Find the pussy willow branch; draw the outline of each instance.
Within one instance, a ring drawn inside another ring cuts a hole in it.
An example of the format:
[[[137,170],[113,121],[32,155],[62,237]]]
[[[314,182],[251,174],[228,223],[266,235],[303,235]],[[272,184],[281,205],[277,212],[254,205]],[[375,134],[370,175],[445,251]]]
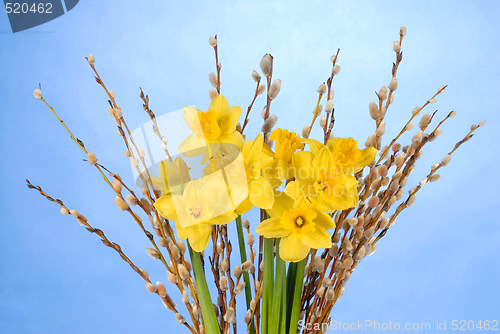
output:
[[[326,146],[326,144],[330,135],[331,131],[333,127],[334,120],[334,110],[333,110],[329,113],[327,113],[326,117],[326,121],[324,129],[324,142]],[[331,90],[331,85],[332,85],[335,74],[333,71],[333,67],[335,67],[338,57],[340,50],[340,48],[339,48],[334,58],[332,68],[332,72],[330,77],[327,81],[327,102],[329,98]],[[331,125],[328,124],[331,122]],[[331,119],[330,121],[330,117],[331,115]]]
[[[143,224],[141,219],[137,216],[129,206],[126,211],[130,214],[150,241],[155,249],[158,253],[162,262],[169,271],[170,269],[162,253],[154,240],[153,236],[150,232],[146,230]],[[42,97],[42,100],[58,119],[68,132],[72,138],[85,153],[88,153],[82,141],[75,138],[69,129],[59,117],[52,107]],[[109,180],[105,175],[102,169],[100,164],[95,164],[95,166],[103,177],[106,182],[113,190],[117,196],[124,200],[125,200],[121,192],[117,192]],[[182,294],[184,290],[181,281],[179,273],[176,264],[174,267],[174,271],[179,280],[177,285]],[[192,312],[192,308],[189,304],[185,306],[189,309],[193,322],[197,323]],[[167,245],[167,251],[169,252],[170,258],[174,258],[172,256],[171,250]],[[190,288],[193,296],[195,296],[194,289],[190,283]],[[159,218],[158,220],[160,223],[161,221]],[[175,242],[174,238],[171,239]],[[121,184],[123,182],[120,180]],[[154,209],[154,206],[151,207]]]
[[[101,239],[102,243],[106,246],[111,248],[117,252],[121,257],[124,261],[128,263],[134,271],[140,275],[142,279],[151,284],[152,284],[148,276],[141,271],[123,252],[120,246],[116,243],[112,242],[107,238],[102,230],[95,228],[89,224],[86,219],[81,219],[77,222],[84,225],[89,232],[97,234]],[[50,201],[55,203],[69,212],[70,210],[64,205],[62,201],[58,199],[54,199],[42,190],[41,187],[31,184],[29,180],[26,180],[28,188],[37,190],[39,193]],[[163,300],[174,313],[179,313],[172,302],[170,298],[163,297],[159,295],[158,291],[154,292]],[[186,322],[183,324],[194,334],[196,333],[194,329]],[[77,216],[81,218],[81,215]]]

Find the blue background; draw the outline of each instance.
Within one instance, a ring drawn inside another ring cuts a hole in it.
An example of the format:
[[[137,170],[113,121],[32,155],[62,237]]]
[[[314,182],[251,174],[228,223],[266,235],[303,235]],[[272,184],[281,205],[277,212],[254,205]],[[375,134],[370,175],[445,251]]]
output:
[[[279,116],[278,126],[297,131],[310,122],[319,84],[327,79],[331,68],[330,57],[340,47],[339,63],[343,68],[334,82],[336,116],[335,135],[355,138],[362,144],[375,127],[368,115],[368,104],[382,85],[388,85],[394,53],[391,48],[402,24],[409,30],[403,44],[404,58],[398,73],[399,86],[387,117],[386,142],[400,130],[415,106],[423,104],[442,85],[450,85],[428,111],[439,109],[438,118],[455,109],[458,115],[443,126],[443,136],[427,146],[408,185],[415,185],[474,124],[486,119],[486,126],[457,152],[437,183],[427,184],[418,195],[415,206],[404,212],[380,244],[376,254],[362,262],[350,279],[345,294],[332,311],[333,319],[343,322],[365,321],[435,324],[447,320],[449,332],[452,320],[500,320],[498,277],[500,273],[498,201],[499,86],[499,24],[500,4],[496,1],[358,1],[312,1],[304,3],[286,1],[224,2],[104,1],[86,0],[58,19],[26,31],[12,34],[6,13],[0,13],[0,150],[2,178],[0,232],[0,333],[116,333],[187,332],[162,305],[157,296],[146,292],[143,281],[111,250],[69,218],[61,215],[57,207],[25,187],[25,177],[88,218],[91,224],[104,230],[138,266],[148,271],[153,281],[166,281],[165,270],[145,253],[149,244],[128,214],[116,210],[113,193],[98,175],[47,108],[31,94],[40,82],[44,96],[66,123],[105,166],[133,181],[113,119],[107,115],[107,97],[96,83],[84,57],[91,53],[96,56],[96,66],[107,86],[113,90],[131,129],[148,121],[139,98],[139,85],[151,97],[150,106],[158,116],[189,104],[205,110],[209,103],[208,73],[215,70],[212,48],[207,43],[209,36],[218,34],[222,77],[222,92],[232,105],[241,105],[245,111],[253,96],[254,83],[250,75],[267,51],[275,57],[274,78],[282,79],[282,90],[270,109]],[[256,103],[247,134],[255,135],[261,126],[260,112],[265,100],[261,97]],[[172,296],[180,303],[180,296],[170,288]],[[255,228],[257,215],[248,215]]]

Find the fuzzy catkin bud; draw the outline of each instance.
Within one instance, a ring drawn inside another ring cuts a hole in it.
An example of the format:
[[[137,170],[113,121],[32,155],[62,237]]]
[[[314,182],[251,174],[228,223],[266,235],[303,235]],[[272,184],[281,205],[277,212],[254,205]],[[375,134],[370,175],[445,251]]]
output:
[[[179,283],[178,282],[177,276],[169,271],[167,271],[167,279],[168,279],[170,283],[175,284]]]
[[[189,277],[189,273],[185,266],[182,264],[178,264],[177,266],[180,278],[182,279],[180,280],[185,280]]]
[[[248,229],[250,226],[250,224],[248,220],[247,219],[243,219],[242,224],[245,229]]]
[[[235,294],[239,294],[238,295],[242,293],[245,287],[245,283],[244,281],[240,281],[237,285],[235,289]]]
[[[149,282],[146,282],[146,287],[149,292],[154,293],[157,291],[157,287],[153,284]]]
[[[377,120],[380,116],[379,108],[378,107],[376,103],[372,101],[372,102],[369,103],[369,109],[370,115],[372,119]]]
[[[39,89],[35,89],[33,93],[33,94],[36,98],[41,99],[42,97],[42,91]]]
[[[302,132],[302,137],[304,138],[308,138],[310,133],[310,127],[306,125],[306,126],[303,127]]]
[[[212,37],[210,37],[209,40],[209,44],[213,47],[217,46],[217,42],[216,38]]]
[[[226,272],[229,268],[229,263],[227,258],[225,258],[220,262],[219,267],[220,271],[222,272]]]
[[[276,115],[271,115],[270,117],[266,119],[261,129],[263,133],[270,133],[275,125],[276,125],[277,119],[278,119]]]
[[[324,83],[320,85],[317,91],[320,95],[322,95],[326,93],[326,86]]]
[[[394,52],[399,53],[401,50],[401,46],[399,42],[400,41],[394,41],[393,46],[393,48]]]
[[[185,319],[180,313],[176,313],[175,316],[176,321],[181,325],[185,323],[186,321]]]
[[[263,74],[267,77],[271,75],[272,74],[271,63],[271,57],[269,54],[265,54],[262,59],[260,63],[260,66]]]
[[[238,264],[236,267],[235,265],[234,271],[234,275],[236,278],[240,276],[242,271],[240,266]]]
[[[419,123],[419,126],[422,130],[428,126],[431,117],[430,113],[425,113],[422,117]]]
[[[431,182],[434,182],[438,180],[440,177],[440,175],[439,174],[435,174],[433,175],[429,178],[430,183]]]
[[[320,119],[320,127],[324,129],[326,126],[326,119],[325,115],[322,115]]]
[[[160,259],[160,255],[159,254],[155,249],[151,248],[147,248],[146,250],[147,250],[148,255],[152,258],[156,260],[156,259]]]
[[[230,307],[229,307],[226,312],[223,318],[224,320],[225,321],[229,323],[234,324],[236,323],[235,311],[234,308]]]
[[[63,215],[67,215],[69,214],[69,210],[68,209],[63,207],[63,209],[62,207],[60,211]]]
[[[90,65],[93,65],[95,62],[95,58],[91,53],[87,58],[88,61]]]
[[[97,160],[94,154],[95,153],[89,152],[87,154],[87,159],[91,165],[95,165],[97,162]]]
[[[182,303],[187,304],[189,304],[189,298],[188,294],[186,290],[184,290],[182,294],[183,294],[182,299]]]
[[[388,89],[391,91],[395,91],[397,88],[397,80],[394,76],[391,80],[390,85],[389,83]]]
[[[268,95],[271,100],[275,99],[278,95],[280,91],[281,87],[281,81],[280,79],[276,79],[272,84],[270,88],[269,89]]]
[[[376,131],[376,135],[379,136],[380,136],[384,135],[385,131],[385,122],[381,122],[378,127]]]
[[[328,113],[332,112],[333,110],[334,104],[333,106],[333,102],[330,98],[327,102],[326,106],[325,107],[325,112]]]
[[[251,246],[254,244],[255,240],[255,238],[253,234],[249,234],[248,237],[247,244]]]
[[[450,155],[446,155],[441,161],[441,163],[444,167],[445,166],[450,162],[451,158],[451,156]]]
[[[332,70],[332,73],[335,75],[339,74],[340,70],[341,69],[339,65],[335,65]]]
[[[217,88],[218,84],[216,75],[212,72],[210,72],[208,77],[210,82],[213,87]]]
[[[252,77],[255,82],[259,82],[261,79],[261,75],[260,77],[259,73],[254,70],[253,69],[252,76]]]
[[[210,89],[209,92],[209,96],[212,101],[217,95],[219,95],[216,90],[212,89]],[[163,149],[163,144],[162,147]],[[166,146],[165,147],[166,149]]]
[[[121,197],[117,196],[115,198],[115,203],[120,210],[125,211],[129,209],[129,206]]]

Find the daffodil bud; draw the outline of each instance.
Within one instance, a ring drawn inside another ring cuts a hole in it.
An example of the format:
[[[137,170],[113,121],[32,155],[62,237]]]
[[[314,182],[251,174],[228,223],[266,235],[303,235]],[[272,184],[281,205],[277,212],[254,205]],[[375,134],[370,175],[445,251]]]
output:
[[[216,47],[217,46],[217,42],[216,38],[212,37],[209,38],[209,43],[212,47]]]
[[[41,99],[42,97],[42,91],[39,89],[35,89],[33,93],[33,94],[36,98]]]
[[[272,74],[271,63],[271,57],[269,54],[265,54],[262,59],[260,63],[260,66],[263,74],[267,77],[271,75]]]
[[[391,91],[395,91],[397,88],[397,80],[394,76],[391,80],[390,85],[389,83],[388,89]]]
[[[260,77],[259,73],[254,70],[253,69],[252,76],[252,77],[255,82],[259,82],[261,79],[261,75]]]
[[[280,79],[276,79],[272,84],[269,90],[268,95],[271,100],[275,99],[278,95],[280,91],[281,87],[281,81]]]
[[[88,61],[90,65],[93,65],[95,62],[95,58],[91,53],[87,58]]]

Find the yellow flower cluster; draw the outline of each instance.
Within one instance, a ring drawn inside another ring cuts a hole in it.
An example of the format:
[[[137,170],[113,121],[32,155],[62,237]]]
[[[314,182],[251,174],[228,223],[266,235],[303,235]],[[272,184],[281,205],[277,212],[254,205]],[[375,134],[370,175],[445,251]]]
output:
[[[327,230],[334,228],[333,211],[346,209],[356,206],[358,202],[357,181],[353,174],[359,172],[375,158],[376,148],[358,149],[356,141],[351,138],[331,138],[326,145],[314,140],[302,138],[293,132],[283,129],[274,129],[269,138],[275,142],[274,151],[264,142],[262,133],[253,140],[246,141],[236,127],[241,111],[240,107],[230,107],[223,95],[218,95],[212,101],[206,113],[190,107],[184,108],[184,119],[193,132],[179,147],[179,152],[189,157],[203,155],[202,163],[207,164],[202,178],[191,180],[188,167],[180,157],[173,162],[168,161],[160,163],[160,177],[152,180],[162,190],[163,195],[155,204],[158,211],[164,218],[175,221],[178,237],[188,240],[195,251],[200,252],[207,247],[214,224],[225,224],[255,207],[265,210],[270,218],[263,220],[255,231],[266,238],[280,238],[280,256],[284,261],[297,262],[306,257],[310,249],[328,248],[332,246],[331,235]],[[304,150],[306,144],[310,150]]]

